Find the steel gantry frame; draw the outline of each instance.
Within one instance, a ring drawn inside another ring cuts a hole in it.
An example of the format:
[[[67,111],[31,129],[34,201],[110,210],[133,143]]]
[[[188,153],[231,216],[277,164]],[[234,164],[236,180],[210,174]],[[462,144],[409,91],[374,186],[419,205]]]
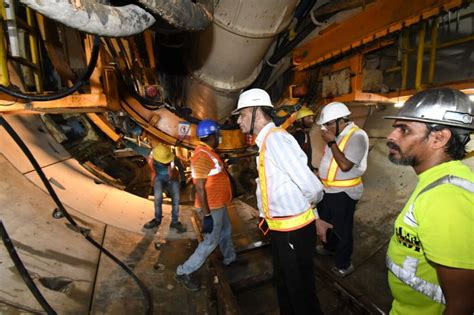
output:
[[[354,102],[391,102],[405,98],[424,88],[432,86],[435,73],[436,54],[438,50],[469,42],[474,41],[474,34],[448,41],[438,42],[439,15],[450,10],[458,10],[468,2],[460,0],[433,0],[415,1],[408,6],[404,0],[389,1],[379,0],[374,3],[368,5],[359,13],[345,20],[329,25],[321,31],[318,36],[304,45],[294,50],[293,55],[293,64],[298,84],[299,73],[321,66],[325,67],[327,73],[334,73],[343,69],[348,69],[350,76],[350,92],[343,94],[320,99],[318,103],[322,103],[330,101]],[[401,59],[399,65],[390,69],[386,69],[384,73],[399,72],[401,79],[400,85],[396,92],[382,93],[369,93],[362,90],[364,56],[375,50],[394,45],[396,37],[400,37]],[[415,79],[413,88],[408,88],[409,54],[416,54],[416,64],[413,70]],[[442,85],[464,90],[474,87],[474,80],[466,80],[458,82],[450,82]],[[410,47],[409,40],[410,26],[418,25],[417,37],[418,41],[416,47]],[[428,49],[429,61],[426,78],[426,82],[421,82],[424,75],[423,63],[424,55]],[[426,43],[427,33],[430,34],[431,42]],[[430,18],[433,22],[428,30],[428,22]]]

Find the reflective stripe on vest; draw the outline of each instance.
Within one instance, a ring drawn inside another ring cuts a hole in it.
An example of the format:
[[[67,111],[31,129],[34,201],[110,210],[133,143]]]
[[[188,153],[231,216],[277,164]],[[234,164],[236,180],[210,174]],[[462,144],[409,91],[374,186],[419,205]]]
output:
[[[331,159],[326,178],[322,178],[321,181],[325,187],[351,187],[356,186],[362,183],[361,177],[351,179],[341,180],[335,180],[338,171],[340,169],[333,155],[333,158]],[[342,153],[343,152],[350,138],[355,131],[360,129],[354,125],[349,131],[340,141],[337,145]]]
[[[267,224],[270,230],[281,231],[290,231],[298,229],[312,222],[316,219],[312,207],[302,213],[293,216],[273,218],[270,214],[268,203],[268,195],[266,182],[265,161],[264,157],[266,148],[266,140],[269,135],[274,132],[287,132],[281,128],[274,128],[268,132],[263,141],[259,156],[258,171],[260,182],[260,188],[262,200],[262,206]]]
[[[416,272],[418,264],[418,259],[408,256],[407,256],[401,267],[391,260],[391,259],[387,254],[386,259],[386,264],[389,270],[401,281],[416,291],[423,294],[438,303],[446,304],[444,295],[440,286],[417,277]],[[447,175],[440,178],[428,185],[419,192],[404,217],[403,221],[407,224],[413,227],[418,227],[418,223],[416,220],[414,213],[414,205],[419,196],[425,192],[437,186],[444,184],[451,184],[468,191],[474,194],[474,183],[466,179],[452,175]]]
[[[424,280],[416,276],[416,272],[418,265],[418,259],[409,256],[408,255],[403,263],[403,267],[398,266],[395,262],[393,262],[387,254],[386,260],[386,264],[388,268],[397,278],[410,287],[414,290],[428,297],[434,301],[441,304],[446,304],[445,298],[442,291],[441,287],[438,285]]]
[[[428,185],[419,192],[410,206],[404,217],[403,221],[408,225],[417,228],[418,224],[414,215],[414,205],[419,196],[425,192],[437,186],[444,184],[451,184],[458,187],[468,191],[474,194],[474,183],[466,179],[452,175],[447,175],[440,178]]]
[[[214,164],[214,168],[213,168],[209,171],[208,176],[211,176],[216,175],[222,172],[223,168],[218,159],[215,157],[209,152],[202,148],[199,148],[195,151],[206,153],[213,162]],[[195,176],[194,169],[192,169],[192,177],[194,178]]]

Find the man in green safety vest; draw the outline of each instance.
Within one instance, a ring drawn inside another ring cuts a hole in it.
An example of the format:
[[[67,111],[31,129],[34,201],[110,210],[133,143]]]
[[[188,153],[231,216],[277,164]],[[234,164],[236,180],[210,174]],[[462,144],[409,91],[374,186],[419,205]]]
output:
[[[416,315],[427,314],[474,314],[474,284],[474,172],[460,161],[466,156],[466,146],[474,129],[474,106],[467,95],[459,91],[447,88],[437,88],[423,91],[416,94],[407,101],[396,116],[384,117],[388,119],[394,119],[393,130],[388,136],[389,158],[395,164],[412,166],[418,177],[418,184],[394,224],[394,234],[390,241],[386,259],[389,285],[394,299],[390,314]]]

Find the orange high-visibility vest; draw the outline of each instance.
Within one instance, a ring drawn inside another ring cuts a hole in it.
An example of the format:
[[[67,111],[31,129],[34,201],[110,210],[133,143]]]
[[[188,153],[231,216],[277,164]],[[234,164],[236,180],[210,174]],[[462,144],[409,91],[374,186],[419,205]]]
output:
[[[325,187],[351,187],[356,186],[362,183],[361,177],[351,179],[341,180],[336,180],[337,173],[340,169],[333,155],[333,157],[330,162],[330,165],[328,169],[328,172],[325,178],[321,178],[321,181]],[[337,144],[337,145],[341,152],[343,152],[350,138],[355,131],[360,129],[354,125],[349,131]],[[324,155],[326,147],[323,150],[323,155]]]
[[[214,209],[220,208],[230,203],[232,199],[232,194],[230,180],[225,169],[224,163],[221,159],[218,154],[213,151],[206,146],[202,145],[197,147],[191,160],[191,169],[193,177],[193,183],[194,181],[194,175],[193,164],[198,156],[205,156],[210,160],[214,167],[209,171],[205,186],[209,208]],[[200,208],[199,198],[196,195],[195,204],[196,208]]]
[[[266,222],[270,230],[281,231],[290,231],[298,229],[307,225],[316,219],[312,207],[302,213],[297,215],[285,217],[271,217],[269,211],[267,186],[266,182],[265,161],[264,157],[266,148],[266,140],[269,135],[274,132],[287,132],[281,128],[274,128],[268,132],[263,141],[259,156],[258,171],[260,183],[260,187],[262,202],[262,206],[264,213]]]

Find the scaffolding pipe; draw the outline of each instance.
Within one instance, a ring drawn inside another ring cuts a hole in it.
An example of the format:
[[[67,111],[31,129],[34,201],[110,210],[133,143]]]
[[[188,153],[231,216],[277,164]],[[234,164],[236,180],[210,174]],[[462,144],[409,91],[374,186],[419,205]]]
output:
[[[26,8],[27,19],[27,23],[30,28],[26,31],[28,31],[28,35],[31,55],[31,59],[32,63],[36,65],[37,67],[33,69],[35,84],[37,92],[41,93],[43,92],[43,88],[41,76],[40,58],[39,53],[36,33],[33,30],[35,20],[33,12],[30,8]]]
[[[4,32],[3,33],[4,25],[4,18],[5,14],[4,9],[4,2],[0,0],[0,25],[2,28],[2,30],[0,30],[0,85],[7,86],[9,85],[9,76],[7,64],[7,54],[6,50]]]
[[[409,33],[408,29],[403,30],[402,39],[402,57],[401,74],[402,80],[401,89],[404,90],[407,88],[408,66],[408,60],[409,40]]]
[[[417,59],[416,62],[415,84],[415,88],[418,92],[422,89],[421,82],[422,84],[423,65],[424,47],[425,43],[426,23],[423,21],[419,32],[418,41]]]
[[[442,43],[437,46],[437,49],[442,49],[458,45],[466,43],[472,41],[474,41],[474,35],[471,35],[464,37],[454,40]]]
[[[432,85],[433,81],[435,72],[436,59],[437,41],[438,31],[439,21],[439,17],[436,17],[432,26],[431,33],[430,54],[429,68],[428,79],[428,84]]]
[[[466,43],[472,41],[474,41],[474,35],[467,35],[469,36],[462,37],[454,40],[448,41],[442,43],[437,45],[436,49],[442,49]],[[407,54],[411,54],[417,50],[417,48],[410,48],[412,49],[407,49]],[[424,47],[425,50],[431,49],[431,44],[425,44]]]

